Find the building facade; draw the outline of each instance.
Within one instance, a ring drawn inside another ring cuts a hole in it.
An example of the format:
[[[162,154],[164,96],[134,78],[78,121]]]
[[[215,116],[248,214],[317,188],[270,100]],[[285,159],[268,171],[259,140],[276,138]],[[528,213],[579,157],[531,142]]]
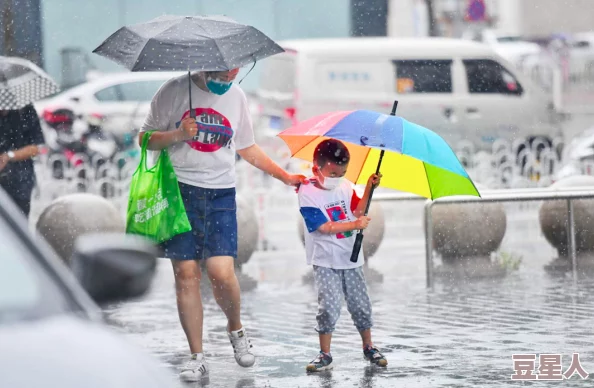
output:
[[[539,36],[545,36],[555,33],[574,33],[594,30],[594,0],[431,0],[438,29],[440,36],[459,37],[465,29],[475,27],[482,28],[489,27],[506,34],[521,35],[532,37]],[[388,29],[388,35],[405,37],[416,36],[427,36],[429,29],[428,10],[427,6],[428,0],[389,0]],[[485,9],[485,20],[470,21],[467,17],[467,11],[470,3],[482,1]]]
[[[46,70],[66,87],[80,82],[88,70],[94,68],[101,72],[124,70],[117,65],[92,53],[92,50],[111,34],[122,26],[146,21],[164,14],[186,15],[207,14],[224,14],[240,22],[253,25],[275,40],[298,38],[333,37],[349,36],[351,29],[351,0],[215,0],[177,0],[173,1],[153,0],[110,0],[92,1],[70,0],[41,0],[43,20],[42,28],[44,45],[43,50]],[[257,81],[258,65],[253,72],[241,85],[247,89],[254,87]]]
[[[39,66],[43,66],[43,49],[41,29],[41,19],[40,0],[0,0],[0,55],[7,56],[15,56],[25,58],[31,60]]]

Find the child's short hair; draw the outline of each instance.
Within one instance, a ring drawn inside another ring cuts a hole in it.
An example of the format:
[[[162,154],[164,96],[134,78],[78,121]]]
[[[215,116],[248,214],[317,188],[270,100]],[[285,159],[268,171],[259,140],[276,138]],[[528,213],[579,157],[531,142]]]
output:
[[[318,144],[314,152],[314,162],[320,167],[322,167],[329,163],[337,165],[348,165],[350,158],[350,154],[346,146],[341,141],[334,139],[327,139]]]

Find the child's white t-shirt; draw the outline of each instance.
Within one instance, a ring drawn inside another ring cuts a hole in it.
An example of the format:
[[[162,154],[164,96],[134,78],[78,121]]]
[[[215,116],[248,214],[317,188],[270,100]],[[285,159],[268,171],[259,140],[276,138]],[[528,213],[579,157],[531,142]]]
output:
[[[244,149],[255,144],[252,123],[246,96],[238,86],[234,85],[224,95],[218,95],[204,91],[191,82],[192,104],[196,114],[196,121],[198,125],[198,133],[191,141],[176,143],[167,148],[179,182],[206,188],[235,188],[235,161],[236,150]],[[140,132],[151,130],[168,131],[178,129],[182,119],[190,115],[189,104],[189,89],[188,74],[167,81],[156,93],[151,103],[150,111]],[[153,161],[158,152],[152,155]]]
[[[326,190],[316,187],[312,179],[312,183],[301,185],[298,194],[298,199],[301,213],[303,217],[305,229],[305,243],[307,264],[336,269],[348,269],[360,267],[364,264],[363,250],[361,249],[357,263],[350,262],[351,256],[356,237],[356,231],[334,234],[325,234],[318,231],[319,227],[329,221],[338,222],[348,222],[357,220],[353,213],[357,206],[359,201],[351,183],[345,179],[341,185],[333,190]]]

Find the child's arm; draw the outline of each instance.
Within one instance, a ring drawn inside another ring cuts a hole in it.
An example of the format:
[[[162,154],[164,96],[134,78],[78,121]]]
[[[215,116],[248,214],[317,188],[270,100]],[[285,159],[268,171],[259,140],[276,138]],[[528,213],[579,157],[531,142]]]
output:
[[[358,203],[356,208],[352,213],[357,217],[364,215],[365,210],[370,197],[372,185],[373,186],[377,187],[381,180],[382,174],[373,174],[369,177],[363,197]]]
[[[320,226],[317,230],[324,234],[332,234],[343,233],[356,230],[361,230],[366,229],[369,223],[370,218],[366,216],[360,216],[357,220],[348,222],[335,222],[329,221]]]

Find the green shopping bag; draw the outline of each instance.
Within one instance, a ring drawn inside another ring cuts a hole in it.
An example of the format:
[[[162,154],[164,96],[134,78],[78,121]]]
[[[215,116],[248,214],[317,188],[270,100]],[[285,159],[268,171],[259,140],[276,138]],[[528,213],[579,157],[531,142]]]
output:
[[[138,168],[133,174],[130,187],[127,212],[126,233],[144,236],[158,243],[166,241],[177,235],[192,230],[189,222],[180,192],[176,175],[168,154],[167,149],[161,150],[157,163],[152,168],[148,169],[146,163],[148,141],[153,131],[145,133],[142,141],[141,156]]]

